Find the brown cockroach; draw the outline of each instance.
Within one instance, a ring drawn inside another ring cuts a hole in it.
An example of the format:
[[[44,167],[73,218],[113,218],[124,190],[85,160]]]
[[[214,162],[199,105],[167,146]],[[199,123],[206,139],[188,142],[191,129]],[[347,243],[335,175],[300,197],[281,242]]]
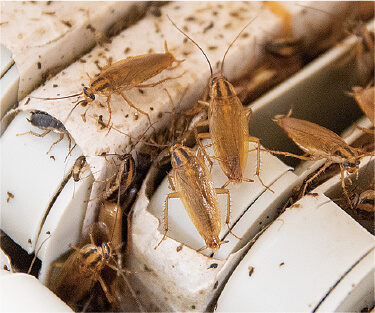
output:
[[[346,170],[349,173],[354,173],[358,171],[359,165],[362,158],[369,155],[373,155],[374,152],[364,152],[360,149],[351,147],[339,136],[335,133],[323,127],[311,122],[304,120],[290,117],[292,113],[291,109],[287,115],[275,115],[274,120],[286,133],[308,156],[299,156],[286,152],[270,151],[272,153],[296,157],[305,160],[315,160],[326,159],[326,163],[310,178],[306,181],[303,190],[302,195],[304,195],[308,184],[320,174],[329,166],[335,163],[339,164],[341,172],[341,182],[344,193],[348,201],[350,202],[348,194],[345,185],[344,174]]]
[[[79,248],[69,245],[74,251],[69,257],[61,266],[61,270],[56,279],[50,282],[49,288],[61,298],[65,302],[73,308],[79,300],[83,299],[98,281],[100,284],[109,302],[113,302],[113,298],[110,294],[106,285],[100,274],[103,268],[108,265],[110,267],[109,262],[112,257],[111,246],[109,243],[105,242],[99,246],[95,244],[91,233],[90,236],[91,243]]]
[[[224,60],[230,48],[243,32],[254,20],[253,18],[241,31],[229,46],[224,55],[221,65],[220,75],[214,76],[211,64],[207,56],[199,45],[170,20],[175,27],[198,47],[205,57],[210,68],[211,76],[209,87],[210,102],[199,102],[208,106],[208,120],[196,123],[195,128],[196,139],[205,156],[212,167],[212,163],[202,144],[201,139],[211,139],[215,155],[223,171],[229,180],[221,187],[224,188],[231,182],[237,184],[243,181],[253,182],[253,179],[244,178],[243,175],[247,161],[249,149],[249,142],[255,142],[257,145],[257,164],[256,175],[263,186],[269,189],[263,182],[260,177],[260,143],[258,138],[249,135],[248,123],[251,113],[251,109],[245,109],[237,96],[233,86],[223,75]],[[209,133],[198,133],[197,126],[209,126]]]
[[[40,134],[30,131],[21,134],[17,134],[17,136],[28,134],[31,134],[38,137],[43,137],[52,131],[60,134],[60,138],[55,142],[51,146],[49,150],[45,153],[48,154],[55,145],[61,141],[62,141],[65,135],[68,137],[69,145],[69,152],[71,147],[71,139],[69,134],[62,122],[61,122],[52,116],[47,113],[42,111],[37,110],[31,112],[31,118],[26,120],[32,125],[45,131]]]
[[[162,239],[155,248],[156,249],[166,237],[168,230],[168,201],[172,198],[180,198],[190,218],[201,236],[205,241],[206,245],[198,251],[208,248],[215,250],[219,248],[221,244],[225,242],[220,240],[219,236],[221,229],[221,217],[218,202],[217,194],[227,194],[227,218],[226,223],[229,229],[230,205],[230,199],[229,190],[222,188],[215,188],[212,179],[210,172],[205,164],[203,156],[199,154],[196,155],[194,151],[180,144],[175,144],[170,148],[171,156],[171,162],[173,170],[174,184],[170,175],[168,177],[171,189],[175,192],[168,194],[165,201],[164,218],[165,233]]]
[[[136,174],[136,168],[134,159],[131,154],[127,154],[119,155],[120,163],[119,168],[113,181],[109,182],[110,183],[107,187],[105,193],[103,197],[105,199],[109,198],[117,189],[118,191],[118,196],[121,196],[128,188],[134,179]]]
[[[111,97],[114,93],[120,95],[128,104],[131,107],[140,113],[146,115],[151,125],[150,118],[148,114],[134,105],[125,95],[124,92],[133,88],[142,88],[153,87],[168,80],[180,77],[182,75],[175,77],[168,77],[157,82],[148,84],[141,84],[167,69],[171,69],[174,62],[180,63],[185,60],[177,60],[174,56],[168,49],[166,40],[164,43],[165,53],[152,53],[130,57],[124,59],[104,67],[98,75],[90,79],[89,87],[84,87],[81,93],[69,96],[62,98],[72,97],[83,95],[84,99],[76,103],[68,115],[66,121],[75,108],[80,104],[85,105],[92,102],[96,99],[95,95],[107,97],[106,103],[108,108],[109,116],[107,126],[110,123],[112,110],[110,104]],[[43,98],[48,100],[61,99],[61,98]],[[42,98],[33,97],[41,100]]]

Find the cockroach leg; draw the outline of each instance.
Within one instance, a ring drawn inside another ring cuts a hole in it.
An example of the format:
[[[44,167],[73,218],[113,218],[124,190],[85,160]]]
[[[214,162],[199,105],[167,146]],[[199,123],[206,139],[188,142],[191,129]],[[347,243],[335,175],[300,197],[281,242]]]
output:
[[[259,138],[251,136],[248,137],[249,142],[253,142],[257,144],[257,149],[256,147],[257,153],[257,163],[256,172],[255,174],[262,185],[264,187],[273,193],[275,192],[269,187],[270,186],[265,185],[260,176],[260,164],[261,162],[260,157],[261,147]]]
[[[129,99],[128,100],[122,91],[121,90],[120,94],[123,98],[128,104],[128,105],[136,110],[140,113],[147,116],[148,119],[151,126],[151,122],[149,114],[136,107]]]
[[[172,198],[180,198],[180,193],[178,192],[173,192],[169,194],[168,194],[165,201],[164,216],[164,225],[165,231],[162,239],[161,240],[154,249],[156,250],[161,243],[166,239],[166,235],[168,231],[168,200]]]
[[[230,212],[231,214],[230,205],[230,195],[229,190],[223,187],[221,188],[216,188],[217,195],[218,194],[223,194],[227,195],[227,209],[226,224],[228,228],[229,233],[230,233],[236,238],[240,240],[241,240],[241,238],[237,236],[233,233],[229,224],[230,220]]]

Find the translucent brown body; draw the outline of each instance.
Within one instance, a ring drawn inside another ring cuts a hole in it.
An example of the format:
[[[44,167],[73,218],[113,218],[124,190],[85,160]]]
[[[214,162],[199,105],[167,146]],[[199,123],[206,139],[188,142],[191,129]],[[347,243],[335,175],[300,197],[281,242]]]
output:
[[[80,249],[76,248],[75,250],[63,264],[59,275],[55,280],[50,283],[50,289],[60,297],[65,302],[70,306],[74,307],[78,301],[82,299],[92,288],[98,280],[101,284],[108,297],[107,290],[103,281],[100,276],[101,270],[107,265],[111,255],[109,247],[107,243],[103,243],[101,247],[91,243],[86,245]],[[111,302],[111,298],[107,299]]]
[[[246,111],[235,93],[233,86],[223,77],[219,76],[215,80],[211,88],[212,99],[210,100],[208,115],[210,134],[215,155],[223,171],[230,181],[236,183],[241,183],[243,179],[243,175],[247,162],[249,146],[248,120],[246,116]]]
[[[201,51],[205,57],[209,65],[211,74],[210,91],[210,102],[199,101],[209,107],[208,116],[208,121],[199,122],[195,124],[195,133],[197,141],[204,154],[212,166],[212,162],[201,142],[200,139],[211,139],[215,155],[223,171],[229,179],[221,188],[225,188],[230,182],[237,183],[244,181],[254,181],[243,177],[243,174],[246,166],[248,154],[249,140],[258,143],[257,154],[257,168],[256,173],[261,183],[265,186],[259,176],[260,158],[260,148],[259,139],[254,137],[249,137],[248,126],[248,119],[246,115],[251,113],[251,110],[245,110],[235,92],[234,88],[222,74],[225,57],[230,48],[239,37],[244,30],[253,22],[253,18],[241,31],[230,45],[224,55],[221,65],[221,76],[214,76],[211,64],[207,56],[199,45],[179,28],[176,25],[172,20],[170,20],[175,27],[195,44]],[[197,127],[209,125],[209,133],[198,133]]]
[[[281,115],[275,116],[274,120],[300,148],[311,156],[311,159],[320,159],[325,158],[332,163],[337,163],[342,164],[347,171],[351,173],[355,172],[358,168],[362,154],[359,150],[351,147],[339,136],[335,133],[323,127],[311,122],[290,117],[291,111],[287,116]]]
[[[94,78],[90,83],[90,87],[94,93],[107,97],[115,93],[119,93],[122,91],[131,89],[157,75],[172,65],[175,60],[174,56],[168,51],[165,53],[148,54],[131,57],[125,59],[117,62],[106,67],[102,70],[98,77]]]
[[[326,159],[326,163],[309,179],[305,183],[302,193],[303,196],[308,184],[314,180],[319,175],[329,166],[334,163],[339,164],[341,173],[341,184],[348,203],[352,209],[352,204],[345,185],[345,179],[344,174],[346,170],[349,173],[354,173],[358,170],[361,159],[367,155],[373,155],[374,152],[365,153],[359,149],[351,147],[339,136],[335,133],[323,127],[311,122],[290,117],[291,111],[286,115],[279,115],[275,116],[274,120],[301,149],[306,152],[309,156],[300,156],[285,152],[273,151],[273,153],[291,156],[306,160],[315,160]]]
[[[116,203],[110,202],[105,200],[101,205],[98,221],[104,223],[107,227],[110,235],[112,233],[110,240],[111,240],[111,244],[116,251],[122,246],[122,224],[123,212],[121,206]]]
[[[219,240],[219,234],[221,230],[221,217],[218,202],[217,193],[224,193],[228,195],[228,211],[230,210],[229,205],[229,191],[221,188],[216,189],[213,184],[212,178],[203,158],[195,155],[194,151],[177,143],[171,148],[174,185],[170,179],[170,182],[174,191],[166,197],[166,205],[164,213],[165,232],[164,239],[168,230],[168,200],[171,198],[180,198],[190,218],[201,236],[205,241],[206,245],[203,249],[207,248],[214,249],[218,249],[223,242]]]
[[[157,75],[166,69],[171,67],[174,62],[183,62],[179,60],[176,60],[172,53],[168,51],[167,45],[165,41],[165,53],[158,53],[141,55],[130,57],[107,66],[102,69],[99,75],[92,79],[90,81],[89,87],[84,87],[83,92],[85,99],[79,102],[73,107],[72,112],[79,103],[86,104],[95,100],[95,94],[107,97],[107,103],[109,114],[109,123],[111,119],[111,114],[110,99],[113,94],[119,94],[129,105],[140,113],[146,115],[151,125],[149,114],[138,108],[125,96],[124,91],[137,87],[141,88],[152,87],[173,78],[169,77],[155,83],[140,85],[144,82]]]

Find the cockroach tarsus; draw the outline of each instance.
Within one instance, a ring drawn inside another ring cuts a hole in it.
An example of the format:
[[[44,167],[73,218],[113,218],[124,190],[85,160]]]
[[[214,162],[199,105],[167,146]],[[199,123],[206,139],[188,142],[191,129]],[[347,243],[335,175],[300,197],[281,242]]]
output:
[[[265,185],[260,177],[260,143],[258,138],[249,135],[248,124],[251,113],[251,109],[245,109],[237,96],[233,86],[229,82],[223,75],[223,69],[225,58],[230,48],[243,32],[254,20],[253,18],[241,31],[231,43],[224,54],[221,66],[220,75],[214,76],[211,64],[207,56],[201,47],[183,31],[169,18],[171,22],[179,31],[196,45],[203,54],[206,59],[210,69],[211,75],[209,90],[210,102],[199,101],[208,107],[208,121],[196,122],[195,133],[197,142],[211,167],[213,163],[206,151],[205,148],[212,145],[214,150],[215,156],[219,163],[228,180],[221,188],[225,188],[229,183],[241,183],[242,181],[253,182],[253,180],[243,177],[247,161],[249,149],[249,142],[255,142],[257,145],[257,164],[256,175],[263,186],[269,189],[269,187]],[[209,133],[198,133],[197,126],[209,126]],[[204,147],[200,139],[211,139],[212,144]]]
[[[267,150],[272,153],[295,157],[304,160],[315,160],[326,159],[325,164],[310,178],[306,181],[303,190],[302,195],[304,195],[308,184],[324,171],[328,167],[332,164],[336,163],[340,165],[341,178],[341,182],[344,193],[351,207],[351,204],[345,185],[345,171],[351,174],[357,172],[362,158],[374,154],[374,152],[364,152],[360,149],[351,147],[339,136],[335,133],[323,127],[308,121],[290,117],[292,113],[291,109],[287,115],[278,115],[274,117],[274,120],[286,133],[308,156],[299,156],[288,152],[272,151]]]
[[[45,153],[48,154],[55,145],[61,141],[62,141],[65,135],[68,137],[69,145],[69,153],[71,152],[70,147],[71,149],[71,139],[69,134],[62,122],[61,122],[52,116],[47,113],[42,111],[37,110],[31,112],[31,118],[26,120],[34,126],[45,131],[40,134],[33,132],[35,131],[30,131],[20,134],[15,135],[18,136],[27,134],[31,134],[38,137],[43,137],[52,131],[60,134],[60,138],[55,142],[51,146],[49,150]]]

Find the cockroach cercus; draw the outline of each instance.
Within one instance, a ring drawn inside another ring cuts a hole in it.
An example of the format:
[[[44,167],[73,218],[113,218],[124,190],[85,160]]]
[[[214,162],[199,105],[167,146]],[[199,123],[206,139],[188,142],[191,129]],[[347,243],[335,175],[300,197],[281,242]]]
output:
[[[258,138],[249,135],[248,124],[251,113],[251,109],[245,109],[237,96],[233,86],[223,75],[224,60],[230,48],[243,32],[254,20],[250,21],[241,31],[229,46],[224,55],[221,65],[220,75],[214,76],[211,64],[207,56],[199,45],[185,33],[169,18],[174,26],[197,46],[206,58],[210,69],[211,75],[209,90],[210,102],[199,102],[208,106],[208,120],[195,123],[195,132],[197,141],[205,156],[212,167],[212,163],[202,144],[201,139],[211,139],[216,159],[217,159],[228,180],[221,188],[225,188],[231,182],[237,184],[243,181],[253,182],[253,179],[244,178],[243,175],[247,161],[249,149],[249,142],[255,142],[257,145],[257,164],[256,175],[263,186],[269,189],[263,182],[260,177],[260,143]],[[209,125],[209,133],[198,133],[197,127]]]

